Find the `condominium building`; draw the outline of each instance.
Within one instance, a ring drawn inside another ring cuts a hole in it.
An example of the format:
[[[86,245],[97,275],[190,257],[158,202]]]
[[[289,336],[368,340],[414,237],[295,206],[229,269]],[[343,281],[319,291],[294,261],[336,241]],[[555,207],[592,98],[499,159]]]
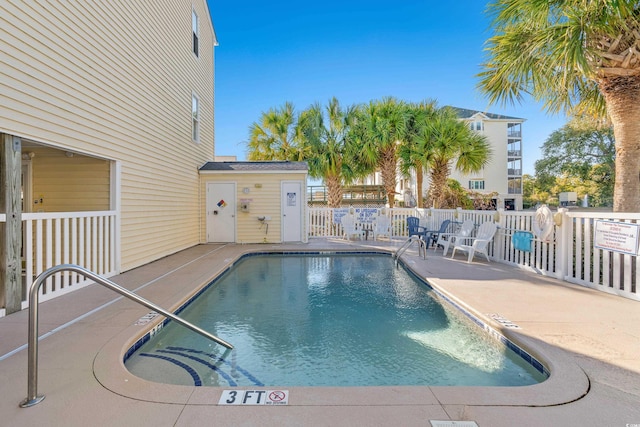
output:
[[[492,146],[492,157],[489,163],[477,173],[465,174],[452,170],[451,177],[461,183],[464,188],[484,194],[497,193],[494,203],[497,208],[522,210],[522,125],[525,119],[467,109],[455,108],[460,118],[468,123],[471,129],[484,135]]]
[[[488,164],[478,172],[468,174],[464,174],[452,168],[450,178],[457,180],[464,188],[480,194],[494,194],[493,201],[494,208],[503,208],[509,210],[522,210],[522,125],[525,119],[462,108],[452,107],[457,111],[460,119],[468,123],[469,127],[487,138],[492,148],[492,157]],[[416,206],[417,192],[415,171],[408,178],[398,175],[396,191],[399,195],[395,201],[405,206]],[[381,184],[381,177],[378,172],[366,180],[365,184]],[[424,176],[422,195],[427,193],[429,186],[428,176]]]

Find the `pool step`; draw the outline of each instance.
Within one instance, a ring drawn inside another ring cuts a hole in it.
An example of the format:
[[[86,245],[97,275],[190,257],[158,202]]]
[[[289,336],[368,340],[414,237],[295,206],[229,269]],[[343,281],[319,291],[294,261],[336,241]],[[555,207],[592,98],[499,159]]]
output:
[[[193,378],[195,387],[203,385],[202,380],[196,369],[190,364],[184,362],[195,362],[206,367],[215,372],[228,383],[229,386],[238,386],[237,381],[233,378],[238,378],[240,373],[249,380],[253,385],[260,386],[264,386],[264,384],[249,372],[236,364],[225,359],[215,354],[202,351],[190,348],[170,346],[163,349],[157,349],[153,352],[140,353],[140,356],[157,358],[171,363],[185,370]],[[226,365],[231,368],[231,372],[229,373],[222,369],[220,364]],[[171,356],[179,356],[177,358]]]

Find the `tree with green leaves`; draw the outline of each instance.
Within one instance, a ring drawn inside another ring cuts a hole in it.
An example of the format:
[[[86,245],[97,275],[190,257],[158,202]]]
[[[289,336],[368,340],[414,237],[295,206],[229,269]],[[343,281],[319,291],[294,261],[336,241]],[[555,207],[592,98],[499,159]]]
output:
[[[608,117],[613,125],[616,142],[614,212],[640,212],[640,137],[640,11],[638,0],[564,0],[542,1],[520,0],[494,0],[487,8],[492,17],[495,35],[488,40],[488,58],[481,73],[479,86],[489,97],[490,102],[500,101],[513,103],[522,100],[525,94],[530,94],[535,100],[544,102],[544,107],[551,112],[566,111],[574,115],[586,112],[602,117]]]
[[[397,153],[398,147],[405,139],[409,117],[409,111],[406,104],[391,97],[380,100],[375,100],[359,108],[352,136],[360,147],[359,158],[363,165],[380,171],[389,206],[393,207],[395,202],[395,194],[398,159]]]
[[[490,162],[492,151],[490,145],[485,136],[470,129],[467,123],[460,120],[456,111],[448,107],[444,107],[437,110],[433,117],[428,120],[417,137],[422,155],[421,161],[429,170],[430,185],[429,190],[429,198],[433,207],[438,208],[443,206],[448,179],[452,168],[466,174],[479,171]]]
[[[542,159],[535,162],[536,178],[542,183],[555,181],[555,177],[572,176],[597,189],[590,196],[594,205],[609,204],[612,199],[615,179],[615,142],[613,129],[610,124],[592,120],[587,117],[583,117],[574,119],[560,129],[552,133],[542,146]]]
[[[355,107],[351,106],[345,109],[341,107],[338,100],[334,96],[324,110],[317,102],[301,113],[298,121],[304,137],[307,155],[306,160],[309,166],[309,175],[314,178],[322,178],[328,190],[328,206],[332,208],[340,207],[343,194],[343,185],[352,182],[358,171],[358,163],[351,160],[355,150],[352,138],[350,138],[350,130],[355,118]]]
[[[426,158],[423,145],[420,136],[424,133],[424,129],[431,118],[435,116],[437,109],[437,104],[435,100],[430,100],[408,105],[409,111],[406,136],[404,141],[400,145],[398,149],[398,154],[400,170],[404,176],[410,176],[412,172],[416,174],[417,198],[417,207],[424,207],[424,200],[422,191],[424,176],[427,172],[426,165]]]
[[[303,161],[306,157],[303,133],[298,123],[298,117],[292,103],[286,102],[281,108],[273,108],[262,114],[259,121],[252,124],[249,129],[250,135],[247,157],[250,160],[276,160]]]

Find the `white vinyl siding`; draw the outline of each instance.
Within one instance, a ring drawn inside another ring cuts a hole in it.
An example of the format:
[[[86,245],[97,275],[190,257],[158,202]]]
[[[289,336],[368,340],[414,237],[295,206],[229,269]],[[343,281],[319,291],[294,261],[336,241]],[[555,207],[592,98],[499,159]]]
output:
[[[158,0],[154,2],[113,2],[105,0],[48,2],[46,7],[35,2],[0,2],[0,19],[4,33],[0,41],[0,131],[54,147],[119,162],[121,166],[121,221],[122,269],[127,270],[198,243],[200,211],[198,192],[198,167],[214,156],[213,107],[213,48],[216,42],[205,0]],[[200,144],[192,145],[191,95],[199,94]],[[194,57],[190,40],[184,35],[191,26],[193,9],[199,17],[199,58]]]

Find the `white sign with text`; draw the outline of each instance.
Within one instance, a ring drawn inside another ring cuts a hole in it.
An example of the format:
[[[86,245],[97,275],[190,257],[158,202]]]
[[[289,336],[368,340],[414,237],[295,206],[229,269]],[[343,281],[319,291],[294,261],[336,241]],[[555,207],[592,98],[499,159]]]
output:
[[[613,251],[631,255],[638,255],[638,232],[639,224],[599,220],[595,222],[595,248]]]
[[[289,390],[224,390],[218,402],[219,405],[288,405]]]

